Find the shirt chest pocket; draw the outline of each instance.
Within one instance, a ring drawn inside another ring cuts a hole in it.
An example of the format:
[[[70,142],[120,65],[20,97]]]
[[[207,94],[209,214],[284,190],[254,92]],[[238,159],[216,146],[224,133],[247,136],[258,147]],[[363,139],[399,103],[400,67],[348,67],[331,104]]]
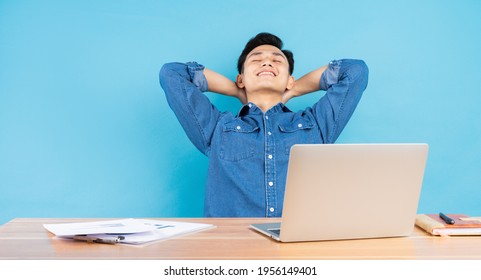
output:
[[[319,134],[314,124],[311,120],[303,118],[299,118],[289,122],[290,123],[279,124],[279,129],[282,139],[284,153],[289,156],[291,146],[295,144],[305,144],[320,143],[320,137],[315,137]]]
[[[252,125],[237,119],[233,121],[226,123],[223,128],[220,146],[219,155],[220,159],[231,161],[239,161],[247,159],[253,157],[255,154],[256,143],[257,136],[258,138],[259,127]]]

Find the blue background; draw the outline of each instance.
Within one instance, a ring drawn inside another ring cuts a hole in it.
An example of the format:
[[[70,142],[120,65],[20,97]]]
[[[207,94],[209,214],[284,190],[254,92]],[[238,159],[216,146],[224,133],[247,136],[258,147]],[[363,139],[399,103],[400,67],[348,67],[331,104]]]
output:
[[[296,64],[294,74],[297,78],[335,58],[362,58],[369,64],[370,81],[362,101],[338,142],[343,143],[404,142],[426,142],[430,144],[430,153],[418,212],[457,212],[480,216],[481,174],[480,104],[481,100],[480,66],[481,62],[481,1],[451,1],[263,1],[253,0],[231,1],[55,1],[0,0],[0,224],[16,217],[194,217],[202,215],[207,159],[191,145],[167,104],[158,82],[158,72],[162,64],[172,61],[197,61],[231,78],[235,77],[236,60],[247,40],[259,32],[268,31],[278,35],[295,54]],[[221,109],[237,111],[241,104],[237,100],[208,93],[213,103]],[[297,111],[315,102],[323,93],[314,93],[288,102],[289,107]]]

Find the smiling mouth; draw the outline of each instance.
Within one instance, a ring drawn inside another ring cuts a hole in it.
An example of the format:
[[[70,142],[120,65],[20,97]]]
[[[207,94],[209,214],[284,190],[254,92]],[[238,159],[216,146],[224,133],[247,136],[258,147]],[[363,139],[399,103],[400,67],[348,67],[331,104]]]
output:
[[[270,76],[274,77],[276,76],[273,72],[269,71],[262,71],[258,73],[257,76]]]

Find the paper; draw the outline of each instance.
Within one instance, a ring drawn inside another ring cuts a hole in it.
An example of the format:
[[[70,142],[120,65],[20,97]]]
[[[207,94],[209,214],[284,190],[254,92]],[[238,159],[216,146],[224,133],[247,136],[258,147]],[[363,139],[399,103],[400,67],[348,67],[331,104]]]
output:
[[[150,225],[146,225],[134,219],[123,219],[121,220],[100,221],[94,222],[74,223],[52,224],[45,224],[44,227],[49,231],[58,236],[71,236],[75,235],[96,234],[118,234],[122,233],[123,234],[144,232],[152,230],[152,228]]]
[[[214,226],[209,224],[193,223],[167,221],[145,220],[139,220],[137,221],[142,222],[152,228],[152,230],[133,234],[124,234],[125,239],[119,242],[121,243],[132,244],[142,244],[154,241],[167,239],[182,235],[199,231],[213,227]],[[94,236],[103,239],[108,238],[109,234],[100,234]]]
[[[141,219],[124,219],[120,220],[114,220],[79,223],[44,224],[46,229],[59,237],[66,238],[72,238],[77,235],[87,235],[90,237],[106,240],[113,237],[122,236],[122,240],[117,241],[120,243],[131,244],[143,244],[155,241],[168,239],[178,236],[203,230],[214,227],[213,225],[209,224],[181,222]]]

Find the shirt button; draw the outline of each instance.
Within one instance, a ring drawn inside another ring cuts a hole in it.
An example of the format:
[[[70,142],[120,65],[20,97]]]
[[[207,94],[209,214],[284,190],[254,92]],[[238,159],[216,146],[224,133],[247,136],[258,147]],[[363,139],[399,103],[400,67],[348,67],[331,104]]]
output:
[[[237,126],[236,129],[239,130],[242,128],[239,126]]]
[[[269,118],[266,114],[265,118],[268,119]]]
[[[248,106],[250,108],[252,108],[252,103],[249,103]]]
[[[268,155],[268,158],[271,159],[274,157],[272,155]]]
[[[272,133],[270,132],[266,133],[269,135],[272,135]]]
[[[275,210],[272,206],[269,210],[271,213],[275,211]]]
[[[275,184],[273,182],[269,182],[268,184],[269,186],[273,186]]]
[[[302,128],[303,125],[300,123],[297,125],[299,128]]]

